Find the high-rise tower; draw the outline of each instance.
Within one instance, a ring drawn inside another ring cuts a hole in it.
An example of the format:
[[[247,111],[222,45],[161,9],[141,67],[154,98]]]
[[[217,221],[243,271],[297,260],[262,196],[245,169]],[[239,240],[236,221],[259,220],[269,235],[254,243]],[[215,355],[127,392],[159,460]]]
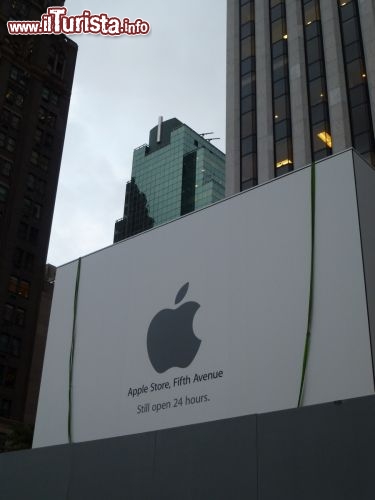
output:
[[[7,31],[6,21],[10,19],[38,20],[49,5],[64,5],[63,1],[18,1],[2,2],[0,8],[0,417],[23,422],[29,373],[33,350],[38,310],[43,284],[44,273],[66,126],[77,51],[77,45],[64,36],[10,36]]]
[[[375,117],[375,2],[361,0],[228,0],[227,53],[227,193],[232,194],[352,146],[375,166],[374,121]]]
[[[131,181],[127,182],[125,200],[124,217],[116,222],[114,240],[116,242],[139,233],[154,226],[164,223],[221,199],[225,193],[225,155],[206,139],[175,118],[163,122],[160,117],[159,124],[150,131],[149,144],[141,146],[134,150]]]

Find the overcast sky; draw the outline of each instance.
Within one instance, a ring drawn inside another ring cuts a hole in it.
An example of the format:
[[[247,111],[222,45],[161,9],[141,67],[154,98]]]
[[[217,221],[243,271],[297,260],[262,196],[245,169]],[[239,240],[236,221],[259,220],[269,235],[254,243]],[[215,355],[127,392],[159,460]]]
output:
[[[145,36],[127,37],[107,37],[95,35],[78,35],[73,37],[79,48],[51,235],[48,262],[59,265],[111,244],[113,240],[114,221],[122,216],[126,181],[130,179],[133,150],[148,141],[149,130],[157,124],[158,115],[167,119],[176,117],[200,133],[214,131],[216,136],[222,138],[214,144],[225,152],[225,74],[226,0],[106,0],[65,0],[69,15],[77,15],[87,8],[94,14],[104,13],[121,18],[127,17],[132,21],[139,17],[151,23],[151,33]]]

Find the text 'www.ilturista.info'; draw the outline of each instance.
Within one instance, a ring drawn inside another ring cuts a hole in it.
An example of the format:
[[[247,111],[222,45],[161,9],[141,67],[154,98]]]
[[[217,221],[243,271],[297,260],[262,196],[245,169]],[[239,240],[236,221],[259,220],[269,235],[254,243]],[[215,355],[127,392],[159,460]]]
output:
[[[126,18],[109,17],[105,12],[97,15],[93,15],[90,10],[84,10],[81,15],[75,16],[67,16],[67,7],[49,7],[46,14],[43,14],[40,21],[8,21],[7,24],[9,34],[14,35],[28,35],[32,34],[36,35],[83,34],[92,34],[108,36],[117,36],[126,35],[130,36],[141,35],[147,35],[150,31],[150,23],[141,19],[137,19],[133,22]]]

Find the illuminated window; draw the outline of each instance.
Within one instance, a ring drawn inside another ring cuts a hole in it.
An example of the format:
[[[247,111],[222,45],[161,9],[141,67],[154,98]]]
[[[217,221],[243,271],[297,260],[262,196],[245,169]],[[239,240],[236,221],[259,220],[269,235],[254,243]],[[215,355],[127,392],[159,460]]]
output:
[[[292,160],[288,159],[283,159],[285,160],[282,160],[276,163],[276,168],[279,168],[284,166],[291,165],[293,163]]]
[[[28,281],[20,280],[18,288],[18,295],[19,295],[25,298],[29,298],[30,284]]]
[[[325,143],[329,148],[332,148],[332,140],[331,135],[327,132],[323,131],[318,134],[319,139]]]
[[[30,287],[30,283],[28,281],[22,280],[14,276],[11,276],[8,283],[8,292],[12,294],[21,296],[25,298],[29,298]]]

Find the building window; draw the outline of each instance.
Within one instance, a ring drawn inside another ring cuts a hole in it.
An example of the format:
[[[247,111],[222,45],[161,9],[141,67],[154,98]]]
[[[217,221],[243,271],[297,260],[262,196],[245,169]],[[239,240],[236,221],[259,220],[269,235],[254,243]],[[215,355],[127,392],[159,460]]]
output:
[[[13,129],[18,130],[20,127],[21,118],[18,115],[12,114],[10,118],[10,124]]]
[[[48,102],[50,97],[50,93],[49,89],[48,89],[44,87],[43,88],[41,94],[41,96],[43,100]]]
[[[32,271],[34,266],[34,255],[28,252],[26,252],[23,262],[23,267],[25,270]]]
[[[10,304],[5,304],[3,310],[3,322],[7,324],[11,323],[12,321],[14,309],[14,306]]]
[[[270,31],[272,62],[272,78],[273,112],[274,150],[274,157],[275,177],[293,170],[293,156],[290,99],[288,57],[288,42],[286,16],[285,5],[285,0],[270,0],[269,4],[270,18]]]
[[[16,142],[12,137],[8,137],[6,147],[7,151],[12,152],[16,151],[15,150]]]
[[[49,51],[47,63],[47,70],[58,77],[63,78],[65,69],[65,55],[61,51],[57,51],[54,47],[51,47]]]
[[[3,310],[3,323],[6,324],[10,324],[14,323],[16,326],[23,327],[25,323],[26,312],[25,309],[19,307],[15,308],[13,305],[9,304],[5,304]]]
[[[0,352],[11,355],[17,357],[20,355],[21,340],[19,339],[6,334],[0,334]],[[14,381],[15,379],[15,373],[14,375]],[[4,370],[5,372],[8,370]]]
[[[49,165],[49,158],[41,154],[39,162],[39,166],[42,170],[47,171],[48,171]]]
[[[53,144],[53,135],[48,133],[46,133],[45,136],[44,145],[48,148],[50,148]]]
[[[33,191],[35,187],[35,177],[34,175],[29,173],[27,177],[26,184],[28,190]]]
[[[39,146],[43,145],[48,148],[52,147],[53,141],[53,135],[47,132],[44,132],[41,128],[37,128],[35,132],[34,137],[35,144]]]
[[[8,88],[5,94],[5,99],[8,104],[12,106],[16,106],[17,108],[21,108],[23,107],[24,99],[23,95],[15,90],[10,88]]]
[[[7,399],[0,399],[0,416],[7,418],[10,416],[11,410],[11,401]]]
[[[26,198],[24,198],[23,212],[23,216],[26,218],[30,217],[30,216],[32,212],[32,202],[30,199]],[[20,224],[24,224],[24,225],[26,224],[22,223]],[[27,224],[26,227],[27,229]],[[20,234],[20,231],[19,232]]]
[[[338,6],[342,39],[343,52],[347,91],[348,95],[352,141],[354,148],[364,155],[367,159],[375,165],[375,148],[374,131],[371,113],[367,79],[366,65],[362,42],[362,37],[357,0],[338,0]]]
[[[26,182],[27,189],[30,191],[34,191],[42,196],[45,192],[45,188],[46,182],[41,179],[30,173],[29,172]],[[41,212],[41,205],[34,203],[30,200],[27,199],[28,208],[27,212],[29,216],[31,214],[35,219],[39,219]]]
[[[17,294],[25,298],[29,298],[30,288],[30,284],[29,282],[24,280],[21,280],[19,281],[18,290]]]
[[[9,189],[8,188],[8,187],[2,184],[0,184],[0,202],[6,202],[8,194]]]
[[[34,140],[36,144],[40,145],[42,143],[43,135],[43,130],[38,128],[35,131],[34,136]]]
[[[5,334],[0,334],[0,352],[4,353],[8,353],[8,347],[10,336]]]
[[[320,14],[320,4],[319,0],[302,0],[302,7],[305,47],[307,89],[309,108],[310,136],[311,140],[311,153],[313,161],[323,158],[332,154],[332,143],[327,95],[326,74],[325,67],[324,52],[322,42]]]
[[[17,234],[20,239],[24,240],[27,238],[28,230],[28,225],[25,223],[21,221],[18,227],[18,231]]]
[[[50,100],[51,104],[57,107],[59,104],[59,95],[56,93],[52,91],[51,90],[51,95]]]
[[[37,179],[36,186],[36,190],[40,195],[44,195],[44,194],[46,190],[46,182],[40,179]]]
[[[241,119],[240,126],[241,148],[241,190],[251,187],[257,184],[257,142],[256,119],[256,69],[255,46],[255,11],[254,0],[240,0],[240,60],[241,76],[240,101]]]
[[[9,160],[5,158],[1,157],[0,158],[0,174],[6,177],[10,177],[12,171],[13,165],[13,163]]]
[[[43,195],[45,191],[45,181],[42,180],[33,175],[34,174],[29,173],[26,182],[27,189],[30,191],[34,191],[39,194]],[[30,212],[35,219],[39,219],[41,212],[41,207],[38,203],[34,203],[29,200],[31,208],[28,210],[30,215]]]
[[[20,116],[6,109],[3,109],[1,115],[2,128],[6,131],[9,127],[15,130],[18,130],[20,126],[21,118]]]
[[[32,244],[36,244],[37,243],[38,235],[39,232],[37,228],[33,227],[30,227],[29,231],[29,235],[28,239]]]
[[[39,167],[40,169],[44,171],[48,171],[49,165],[49,158],[45,156],[34,150],[31,152],[30,163],[34,165]]]
[[[46,125],[51,128],[54,128],[56,123],[57,115],[49,111],[45,108],[41,106],[39,109],[38,113],[38,117],[39,121],[40,122]]]
[[[9,76],[12,81],[24,87],[27,85],[28,81],[28,74],[22,69],[15,66],[12,66],[10,70]]]
[[[16,326],[23,327],[25,324],[25,318],[26,312],[25,310],[21,308],[17,308],[15,312],[15,320],[14,322]]]
[[[16,248],[14,253],[13,256],[13,262],[14,266],[18,268],[22,267],[23,257],[24,252],[22,249],[18,248]]]
[[[15,149],[16,143],[15,139],[11,137],[5,133],[4,132],[0,132],[0,148],[3,148],[8,151],[12,153]]]
[[[24,269],[30,271],[33,269],[34,261],[34,255],[20,248],[16,248],[14,253],[13,256],[13,263],[15,267]]]
[[[32,226],[30,226],[24,222],[21,221],[18,228],[18,237],[22,240],[28,240],[30,243],[35,244],[37,243],[39,231],[38,229]],[[37,219],[36,218],[36,216],[40,217],[40,213],[34,214],[33,212],[33,218]],[[40,205],[34,203],[32,208],[34,211],[34,207],[40,207]]]
[[[39,153],[35,151],[32,151],[30,159],[30,161],[33,165],[37,165],[39,160]]]
[[[42,92],[42,99],[46,102],[48,102],[55,106],[58,106],[59,102],[59,95],[55,92],[45,87],[43,87]]]
[[[13,294],[17,294],[18,288],[18,281],[19,281],[17,277],[12,276],[9,278],[8,287],[8,292]]]
[[[9,278],[8,287],[8,292],[12,294],[21,296],[25,298],[29,298],[30,288],[30,284],[28,281],[19,279],[18,277],[12,276]]]
[[[23,0],[11,0],[11,5],[17,16],[21,17],[25,17],[29,12],[29,7],[25,1]]]
[[[41,217],[41,209],[42,209],[41,205],[37,203],[33,203],[32,212],[32,216],[35,220],[39,220]]]
[[[15,368],[7,366],[1,365],[0,366],[0,386],[2,386],[10,388],[14,387],[16,379],[17,371]]]

